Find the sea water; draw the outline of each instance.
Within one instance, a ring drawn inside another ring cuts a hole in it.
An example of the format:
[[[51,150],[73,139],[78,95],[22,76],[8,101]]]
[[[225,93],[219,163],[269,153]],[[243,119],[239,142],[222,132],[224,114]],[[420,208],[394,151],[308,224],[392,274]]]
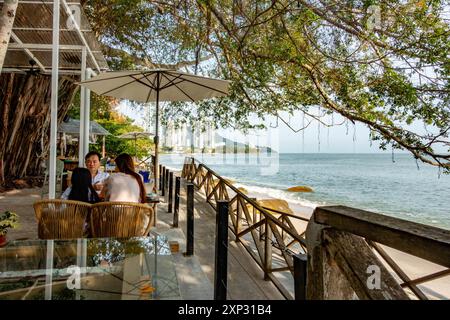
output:
[[[344,205],[380,213],[441,228],[450,229],[450,175],[442,174],[439,168],[418,162],[409,154],[290,154],[218,154],[213,155],[209,154],[194,154],[193,156],[220,175],[234,180],[235,184],[264,197],[284,199],[293,205],[297,204],[312,208],[318,205]],[[161,163],[172,168],[181,169],[186,155],[161,155]],[[285,190],[295,186],[309,186],[315,191],[308,193],[293,193]]]

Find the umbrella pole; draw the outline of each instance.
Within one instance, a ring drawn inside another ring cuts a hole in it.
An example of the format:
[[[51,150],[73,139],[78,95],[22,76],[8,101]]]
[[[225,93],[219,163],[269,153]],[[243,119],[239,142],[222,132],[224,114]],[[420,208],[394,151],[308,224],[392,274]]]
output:
[[[159,123],[158,119],[159,115],[159,106],[157,101],[156,106],[156,121],[155,136],[154,141],[155,147],[154,166],[154,176],[155,174],[154,181],[155,181],[153,189],[155,193],[157,193],[159,182],[159,177],[158,154],[159,140],[158,129]]]
[[[155,130],[155,136],[154,141],[155,147],[154,168],[154,185],[153,190],[156,194],[158,192],[159,180],[159,173],[158,158],[159,136],[159,87],[160,83],[159,76],[159,72],[157,75],[156,97],[156,109]]]

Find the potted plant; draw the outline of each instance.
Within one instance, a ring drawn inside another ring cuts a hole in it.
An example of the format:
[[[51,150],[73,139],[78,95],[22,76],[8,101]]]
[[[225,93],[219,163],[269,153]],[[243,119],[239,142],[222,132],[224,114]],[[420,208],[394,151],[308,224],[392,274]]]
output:
[[[9,228],[15,228],[19,225],[18,220],[18,216],[16,213],[9,211],[5,211],[4,213],[0,214],[0,247],[6,245],[7,241],[6,239],[6,235],[8,231]]]

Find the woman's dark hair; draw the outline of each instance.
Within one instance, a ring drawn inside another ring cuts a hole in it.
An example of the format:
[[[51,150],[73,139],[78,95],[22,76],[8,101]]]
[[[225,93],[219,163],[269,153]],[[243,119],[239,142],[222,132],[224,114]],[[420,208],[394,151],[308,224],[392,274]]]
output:
[[[92,185],[92,181],[91,174],[89,170],[85,168],[75,168],[72,173],[71,181],[72,187],[71,191],[68,197],[69,200],[73,200],[91,203],[95,203],[100,201],[97,193]]]
[[[141,177],[139,174],[134,171],[134,164],[133,160],[131,156],[125,153],[121,154],[115,158],[115,163],[120,172],[131,175],[135,178],[139,185],[140,191],[140,202],[142,203],[146,203],[146,190]]]

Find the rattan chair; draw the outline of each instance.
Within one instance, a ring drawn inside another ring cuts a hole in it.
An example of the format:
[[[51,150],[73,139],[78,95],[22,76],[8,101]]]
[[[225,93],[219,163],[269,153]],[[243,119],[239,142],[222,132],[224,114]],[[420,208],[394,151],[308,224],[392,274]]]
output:
[[[138,236],[147,236],[154,221],[155,217],[153,208],[152,208],[146,204],[127,202],[102,202],[92,205],[91,213],[91,224],[90,224],[92,236],[97,238],[104,237],[109,237],[126,238]]]
[[[91,206],[89,203],[69,200],[51,199],[53,200],[42,200],[35,202],[33,206],[38,223],[38,237],[41,239],[69,239],[82,238],[85,230],[85,224],[88,219]]]

